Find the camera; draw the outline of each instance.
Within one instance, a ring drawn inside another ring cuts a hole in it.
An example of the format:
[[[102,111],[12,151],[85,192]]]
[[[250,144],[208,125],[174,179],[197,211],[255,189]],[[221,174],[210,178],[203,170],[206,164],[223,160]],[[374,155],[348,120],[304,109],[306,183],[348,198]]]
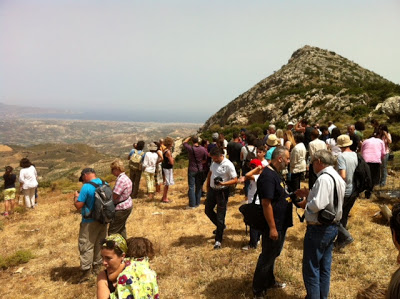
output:
[[[292,203],[298,208],[299,208],[298,203],[302,201],[302,199],[297,197],[297,195],[293,192],[289,193],[288,196],[289,196]]]
[[[214,180],[214,185],[220,185],[221,182],[223,182],[223,179],[219,176],[217,177],[215,177]]]

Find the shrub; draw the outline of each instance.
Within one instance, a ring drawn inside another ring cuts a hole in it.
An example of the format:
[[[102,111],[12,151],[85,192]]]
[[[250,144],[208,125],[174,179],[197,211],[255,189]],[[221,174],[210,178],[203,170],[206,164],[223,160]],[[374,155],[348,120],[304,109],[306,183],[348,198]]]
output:
[[[363,105],[356,105],[358,106],[354,106],[350,111],[350,114],[354,117],[358,117],[363,116],[369,113],[369,108],[367,106]]]
[[[26,263],[34,257],[33,253],[29,250],[17,250],[13,255],[6,257],[0,256],[0,268],[5,269],[9,268],[10,267],[16,266],[20,264]]]

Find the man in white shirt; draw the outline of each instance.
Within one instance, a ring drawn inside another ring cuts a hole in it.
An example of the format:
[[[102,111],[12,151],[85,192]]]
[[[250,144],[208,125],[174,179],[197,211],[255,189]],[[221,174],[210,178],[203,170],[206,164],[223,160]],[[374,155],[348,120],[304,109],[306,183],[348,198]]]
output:
[[[215,234],[215,242],[214,249],[220,249],[224,230],[225,228],[225,218],[229,193],[229,186],[236,184],[238,180],[234,165],[230,160],[224,157],[222,148],[215,147],[211,150],[210,155],[213,162],[211,165],[210,170],[208,174],[206,186],[207,186],[207,197],[205,205],[205,213],[216,227]],[[214,211],[215,206],[217,206],[217,212]]]
[[[331,152],[327,150],[320,150],[315,153],[312,162],[314,170],[318,177],[312,190],[302,189],[296,191],[297,197],[303,197],[307,196],[307,200],[302,201],[299,206],[305,209],[305,217],[307,224],[307,228],[304,240],[303,263],[303,278],[307,293],[307,298],[328,298],[330,282],[330,274],[332,259],[332,251],[335,239],[338,233],[338,224],[342,216],[342,208],[346,184],[333,167],[335,163],[335,159]],[[321,223],[319,216],[319,212],[324,209],[336,213],[332,223],[328,224]]]

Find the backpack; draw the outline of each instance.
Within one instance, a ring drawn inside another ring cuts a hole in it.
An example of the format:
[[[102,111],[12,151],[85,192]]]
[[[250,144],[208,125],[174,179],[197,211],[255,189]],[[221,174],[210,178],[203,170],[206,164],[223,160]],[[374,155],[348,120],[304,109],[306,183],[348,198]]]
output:
[[[357,155],[358,164],[355,170],[353,177],[353,191],[352,196],[357,196],[361,193],[365,191],[367,192],[365,194],[368,199],[370,194],[373,188],[373,185],[369,166],[358,152]]]
[[[102,185],[99,185],[91,181],[87,183],[95,187],[95,199],[93,209],[88,216],[84,218],[94,219],[102,224],[106,224],[111,222],[114,218],[115,214],[115,205],[113,201],[113,193],[111,187],[102,180]]]
[[[254,159],[256,159],[256,150],[257,150],[255,146],[254,147],[252,152],[250,152],[249,148],[248,150],[248,146],[245,146],[245,147],[247,151],[247,155],[243,163],[246,169],[251,169],[250,166],[250,161]]]
[[[129,168],[132,170],[142,170],[142,162],[144,154],[145,154],[143,150],[139,155],[139,153],[135,148],[134,151],[130,158],[129,164]]]

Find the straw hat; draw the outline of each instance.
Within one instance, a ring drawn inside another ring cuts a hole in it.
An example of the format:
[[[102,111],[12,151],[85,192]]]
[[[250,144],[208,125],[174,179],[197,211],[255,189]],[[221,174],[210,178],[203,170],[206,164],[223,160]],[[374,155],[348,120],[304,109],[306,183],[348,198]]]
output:
[[[337,139],[337,146],[340,147],[347,147],[352,145],[353,143],[353,141],[351,140],[349,135],[347,135],[343,134],[345,135],[340,135]]]
[[[277,147],[275,146],[279,145],[279,141],[276,135],[274,134],[269,134],[268,137],[267,141],[267,145],[271,147]]]
[[[157,150],[158,146],[157,148],[157,145],[153,142],[148,145],[148,149],[149,151],[153,151]]]

